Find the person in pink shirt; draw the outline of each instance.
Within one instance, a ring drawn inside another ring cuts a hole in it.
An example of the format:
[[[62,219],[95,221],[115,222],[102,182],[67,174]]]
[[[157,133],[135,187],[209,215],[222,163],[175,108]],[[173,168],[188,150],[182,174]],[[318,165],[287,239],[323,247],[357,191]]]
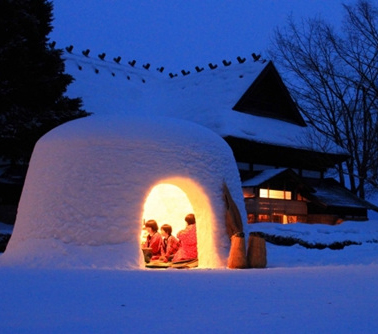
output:
[[[197,259],[198,256],[197,247],[196,222],[194,214],[188,214],[185,218],[187,225],[185,229],[177,233],[177,237],[180,241],[180,248],[174,256],[172,262],[182,261],[187,260]]]

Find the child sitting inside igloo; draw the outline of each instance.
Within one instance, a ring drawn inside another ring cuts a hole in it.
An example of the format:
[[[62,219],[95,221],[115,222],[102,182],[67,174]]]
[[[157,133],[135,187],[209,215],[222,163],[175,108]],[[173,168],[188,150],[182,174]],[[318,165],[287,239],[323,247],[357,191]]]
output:
[[[177,262],[189,260],[194,260],[198,258],[197,245],[196,222],[194,214],[188,214],[185,218],[187,225],[184,230],[178,232],[177,237],[180,241],[180,248],[173,257],[172,262]]]
[[[148,234],[144,243],[142,243],[142,248],[145,258],[145,262],[150,262],[150,259],[157,256],[158,259],[161,254],[161,248],[162,238],[160,234],[158,232],[158,226],[156,221],[154,220],[148,220],[145,224],[144,228],[147,232]]]
[[[180,246],[180,243],[178,239],[172,235],[172,228],[169,224],[165,224],[160,227],[162,237],[163,237],[161,244],[160,251],[161,255],[159,256],[154,256],[153,255],[152,260],[154,260],[158,259],[166,263],[171,262],[174,256],[178,250]]]

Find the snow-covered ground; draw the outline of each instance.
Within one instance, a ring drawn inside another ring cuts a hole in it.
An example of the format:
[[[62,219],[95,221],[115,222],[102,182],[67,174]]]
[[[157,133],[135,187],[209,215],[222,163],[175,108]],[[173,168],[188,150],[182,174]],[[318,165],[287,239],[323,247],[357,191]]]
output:
[[[309,249],[296,245],[290,247],[267,244],[268,265],[266,269],[249,269],[241,270],[219,269],[117,270],[77,270],[29,269],[22,267],[0,266],[0,319],[1,333],[191,333],[238,333],[377,333],[378,323],[376,312],[376,302],[378,294],[378,219],[374,217],[368,222],[349,222],[336,226],[294,224],[294,225],[265,224],[252,229],[275,235],[288,236],[315,243],[322,241],[328,243],[352,240],[362,244],[348,246],[341,250],[321,249]]]

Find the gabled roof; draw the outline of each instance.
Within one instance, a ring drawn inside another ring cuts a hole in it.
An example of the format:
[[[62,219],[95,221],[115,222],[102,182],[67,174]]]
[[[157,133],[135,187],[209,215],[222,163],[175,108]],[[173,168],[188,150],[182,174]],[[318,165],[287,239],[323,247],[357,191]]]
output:
[[[290,95],[278,72],[272,62],[271,60],[235,105],[233,109],[237,111],[244,112],[253,115],[275,118],[281,120],[293,123],[302,126],[306,126],[306,124],[293,100]]]

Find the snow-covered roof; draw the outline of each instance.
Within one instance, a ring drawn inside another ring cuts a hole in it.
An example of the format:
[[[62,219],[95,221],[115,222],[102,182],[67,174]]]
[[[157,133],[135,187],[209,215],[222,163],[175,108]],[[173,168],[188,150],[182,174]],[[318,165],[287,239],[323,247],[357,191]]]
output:
[[[242,187],[253,187],[258,186],[264,182],[268,181],[270,179],[288,169],[284,168],[278,168],[276,169],[268,169],[264,170],[260,173],[254,177],[249,179],[242,182]]]
[[[253,61],[251,57],[246,59],[243,63],[233,59],[230,66],[224,66],[221,62],[214,71],[207,67],[199,73],[195,69],[185,70],[191,72],[188,76],[177,72],[177,77],[171,78],[165,71],[161,72],[157,70],[158,66],[151,65],[146,69],[138,62],[132,67],[126,60],[117,63],[113,60],[101,60],[96,56],[88,57],[78,54],[65,52],[64,57],[66,61],[66,71],[76,79],[68,88],[68,95],[72,97],[83,97],[85,110],[98,114],[108,114],[127,115],[133,114],[144,115],[167,116],[189,120],[208,127],[222,137],[231,136],[268,144],[324,152],[324,147],[317,147],[307,139],[313,131],[310,127],[305,127],[271,118],[256,116],[232,110],[235,105],[268,64],[268,62]],[[339,147],[328,144],[328,153],[346,153]]]
[[[315,190],[315,195],[319,201],[329,206],[342,207],[351,207],[365,209],[367,208],[372,209],[376,209],[376,207],[353,194],[352,192],[344,188],[333,180],[331,179],[326,179],[321,182],[315,182],[312,186]]]

